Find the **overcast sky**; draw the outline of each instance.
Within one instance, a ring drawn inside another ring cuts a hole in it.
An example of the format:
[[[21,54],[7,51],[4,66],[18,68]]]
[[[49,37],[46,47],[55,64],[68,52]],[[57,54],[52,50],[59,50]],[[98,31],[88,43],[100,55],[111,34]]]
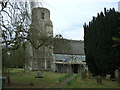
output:
[[[114,6],[115,10],[118,10],[118,1],[120,0],[43,0],[43,6],[48,8],[50,10],[51,14],[51,19],[53,23],[54,28],[53,26],[54,35],[57,34],[62,34],[63,36],[64,37],[69,39],[78,40],[83,40],[84,34],[83,26],[85,22],[87,23],[92,20],[93,15],[94,16],[97,16],[97,13],[99,13],[104,10],[104,7],[108,8],[106,9],[113,8]]]
[[[89,23],[89,21],[91,21],[93,16],[97,16],[97,13],[99,13],[104,10],[105,6],[108,10],[109,9],[114,7],[117,12],[118,10],[118,4],[119,0],[30,0],[28,1],[37,2],[41,2],[43,7],[48,8],[50,10],[51,14],[51,19],[53,23],[53,29],[54,35],[58,34],[62,34],[64,38],[76,40],[83,40],[84,35],[84,31],[83,27],[84,23]],[[17,1],[25,1],[23,0],[14,0]]]

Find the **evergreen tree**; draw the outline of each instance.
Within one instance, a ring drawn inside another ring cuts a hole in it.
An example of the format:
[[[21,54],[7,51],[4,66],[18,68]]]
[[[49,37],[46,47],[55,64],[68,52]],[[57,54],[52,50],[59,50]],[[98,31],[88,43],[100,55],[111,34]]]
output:
[[[120,61],[120,55],[119,50],[120,52],[120,46],[116,47],[113,47],[115,40],[114,42],[113,37],[118,37],[120,34],[118,34],[120,30],[119,28],[120,24],[120,19],[119,21],[120,13],[116,12],[114,8],[109,10],[108,12],[105,7],[104,12],[98,13],[97,17],[93,17],[93,19],[90,23],[89,21],[89,25],[84,24],[84,41],[85,49],[86,61],[88,65],[89,70],[93,73],[97,75],[109,74],[114,74],[112,73],[116,70],[115,69],[120,67],[120,64],[118,64]]]

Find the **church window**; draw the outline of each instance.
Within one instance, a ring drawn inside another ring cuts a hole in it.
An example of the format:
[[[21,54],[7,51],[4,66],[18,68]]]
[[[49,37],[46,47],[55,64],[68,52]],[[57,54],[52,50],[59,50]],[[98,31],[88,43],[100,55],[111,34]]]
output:
[[[41,17],[41,19],[44,19],[44,12],[42,12]]]
[[[47,61],[47,68],[51,68],[49,67],[51,66],[50,61]]]

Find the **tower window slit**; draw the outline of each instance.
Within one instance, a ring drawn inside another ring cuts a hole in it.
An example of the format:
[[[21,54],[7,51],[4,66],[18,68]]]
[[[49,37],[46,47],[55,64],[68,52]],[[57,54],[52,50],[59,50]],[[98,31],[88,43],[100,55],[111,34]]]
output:
[[[41,19],[44,19],[44,12],[42,12],[41,17]]]

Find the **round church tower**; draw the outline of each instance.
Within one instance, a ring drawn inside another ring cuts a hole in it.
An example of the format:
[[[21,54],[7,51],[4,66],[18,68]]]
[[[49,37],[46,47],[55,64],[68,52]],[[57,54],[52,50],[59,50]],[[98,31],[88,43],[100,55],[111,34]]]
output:
[[[53,37],[53,28],[52,21],[50,19],[50,12],[47,8],[39,7],[37,8],[33,8],[32,11],[32,23],[31,23],[29,32],[30,34],[30,38],[33,45],[31,45],[32,49],[33,56],[32,54],[31,57],[32,55],[31,61],[29,60],[30,61],[32,70],[45,69],[51,69],[51,64],[53,56],[52,56],[53,54],[52,45],[48,43],[51,43],[50,38]],[[36,65],[39,64],[41,65]]]
[[[45,21],[50,20],[50,11],[46,8],[39,7],[37,8],[33,8],[32,11],[32,22],[34,22],[34,20],[38,20],[39,21],[44,20]]]
[[[39,7],[37,8],[33,8],[32,11],[32,27],[36,27],[36,28],[38,31],[42,31],[43,34],[43,32],[46,33],[48,35],[53,35],[53,25],[51,20],[50,19],[50,12],[47,8]]]

